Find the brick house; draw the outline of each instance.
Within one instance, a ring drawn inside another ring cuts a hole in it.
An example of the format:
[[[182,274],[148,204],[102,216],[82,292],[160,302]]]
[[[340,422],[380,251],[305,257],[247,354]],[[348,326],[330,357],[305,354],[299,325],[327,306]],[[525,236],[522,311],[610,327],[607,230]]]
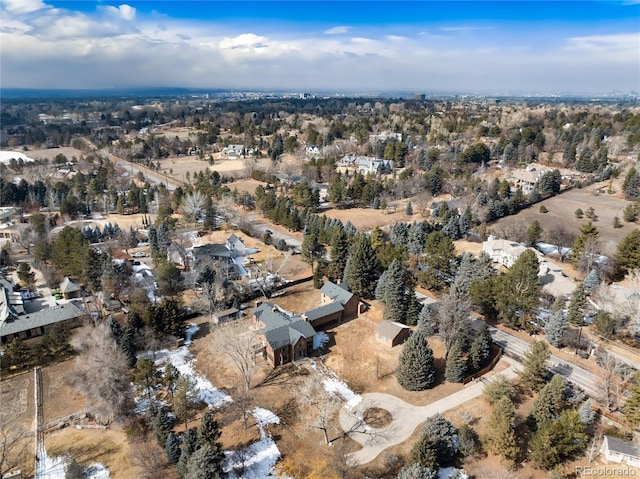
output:
[[[253,310],[255,318],[262,328],[260,332],[263,337],[263,354],[268,363],[275,367],[310,355],[313,347],[313,338],[316,332],[309,322],[296,315],[288,314],[270,302],[262,302]]]
[[[345,288],[332,282],[327,282],[321,289],[321,305],[317,307],[299,314],[290,313],[269,302],[259,303],[253,311],[256,320],[261,328],[263,357],[274,367],[311,355],[314,347],[313,338],[316,333],[316,329],[330,323],[359,315],[360,299]]]

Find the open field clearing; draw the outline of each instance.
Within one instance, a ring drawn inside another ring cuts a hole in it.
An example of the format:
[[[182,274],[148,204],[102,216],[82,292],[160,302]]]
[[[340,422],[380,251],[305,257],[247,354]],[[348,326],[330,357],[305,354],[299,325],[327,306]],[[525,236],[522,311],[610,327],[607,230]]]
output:
[[[606,190],[609,182],[605,182],[592,185],[583,189],[574,189],[543,201],[512,216],[502,218],[490,224],[489,228],[495,232],[526,229],[534,220],[538,220],[543,230],[549,231],[562,226],[578,235],[580,227],[589,221],[586,216],[581,219],[576,218],[574,212],[579,208],[586,212],[588,208],[593,207],[598,218],[594,225],[598,228],[602,252],[607,255],[615,252],[616,245],[627,234],[639,226],[622,221],[622,211],[630,202],[623,199],[616,194],[598,193],[599,189]],[[615,216],[619,217],[623,225],[623,228],[613,228],[613,220]],[[548,213],[540,213],[539,209],[542,204],[548,209]]]
[[[70,162],[74,156],[78,159],[84,156],[84,152],[80,150],[76,149],[72,147],[57,147],[59,148],[35,149],[22,152],[27,156],[37,160],[40,159],[47,159],[51,161],[58,155],[61,154],[65,155]]]

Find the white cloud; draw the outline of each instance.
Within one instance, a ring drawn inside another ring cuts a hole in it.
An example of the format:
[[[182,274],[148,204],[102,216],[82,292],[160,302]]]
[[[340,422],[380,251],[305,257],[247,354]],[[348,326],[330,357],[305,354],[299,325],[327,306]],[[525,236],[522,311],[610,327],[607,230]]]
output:
[[[307,30],[277,30],[267,23],[247,25],[180,20],[154,14],[146,15],[125,4],[115,7],[102,6],[95,11],[84,13],[48,8],[40,2],[18,4],[13,0],[12,11],[4,3],[0,16],[2,39],[0,43],[0,81],[3,87],[66,88],[129,86],[173,86],[235,88],[374,89],[493,91],[517,90],[578,92],[637,89],[639,65],[638,52],[639,34],[585,35],[563,39],[560,34],[543,46],[533,41],[519,43],[493,39],[488,34],[471,43],[439,29],[421,32],[395,26],[392,34],[372,27],[363,30],[362,36],[340,36],[351,29],[342,25],[322,32],[311,33]],[[451,31],[468,31],[469,27],[445,27]]]
[[[232,38],[223,38],[219,43],[219,47],[222,49],[240,49],[245,50],[263,48],[268,47],[268,40],[266,37],[257,35],[252,33],[245,33]]]
[[[601,52],[624,51],[635,53],[636,57],[640,56],[640,33],[625,33],[621,34],[601,35],[595,35],[575,37],[571,37],[567,39],[567,48],[571,50],[581,50],[593,52]]]
[[[49,7],[41,0],[2,0],[3,8],[10,12],[14,14],[22,14],[29,13],[44,9]]]
[[[324,31],[325,34],[330,35],[334,35],[343,34],[347,33],[350,29],[350,27],[346,26],[335,26]]]

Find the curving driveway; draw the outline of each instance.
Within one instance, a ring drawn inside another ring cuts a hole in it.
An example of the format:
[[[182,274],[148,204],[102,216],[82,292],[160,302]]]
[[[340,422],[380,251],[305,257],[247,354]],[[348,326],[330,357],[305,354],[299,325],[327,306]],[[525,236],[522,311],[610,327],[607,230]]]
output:
[[[373,460],[384,450],[394,445],[401,443],[411,436],[417,427],[429,417],[437,413],[441,413],[458,406],[482,394],[485,386],[492,379],[484,379],[468,384],[460,391],[425,406],[414,406],[395,396],[384,393],[368,393],[362,395],[362,401],[355,407],[348,409],[346,405],[340,409],[339,420],[344,431],[353,439],[362,445],[362,449],[350,454],[350,460],[356,464],[364,464]],[[390,424],[384,427],[376,428],[366,425],[363,420],[363,415],[366,410],[373,407],[385,409],[393,416]],[[512,367],[500,373],[509,378],[514,378],[516,374],[513,362],[509,361]]]

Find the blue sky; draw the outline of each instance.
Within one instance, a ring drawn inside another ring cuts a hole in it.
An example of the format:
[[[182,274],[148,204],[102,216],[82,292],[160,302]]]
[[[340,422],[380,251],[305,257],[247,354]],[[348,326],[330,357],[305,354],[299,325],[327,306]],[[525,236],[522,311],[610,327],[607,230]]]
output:
[[[0,82],[2,87],[59,88],[88,88],[172,86],[203,88],[274,89],[365,91],[399,90],[433,92],[500,93],[599,93],[640,90],[640,1],[538,2],[482,1],[392,2],[330,2],[294,1],[284,2],[142,1],[116,2],[24,0],[3,0],[0,9]]]

